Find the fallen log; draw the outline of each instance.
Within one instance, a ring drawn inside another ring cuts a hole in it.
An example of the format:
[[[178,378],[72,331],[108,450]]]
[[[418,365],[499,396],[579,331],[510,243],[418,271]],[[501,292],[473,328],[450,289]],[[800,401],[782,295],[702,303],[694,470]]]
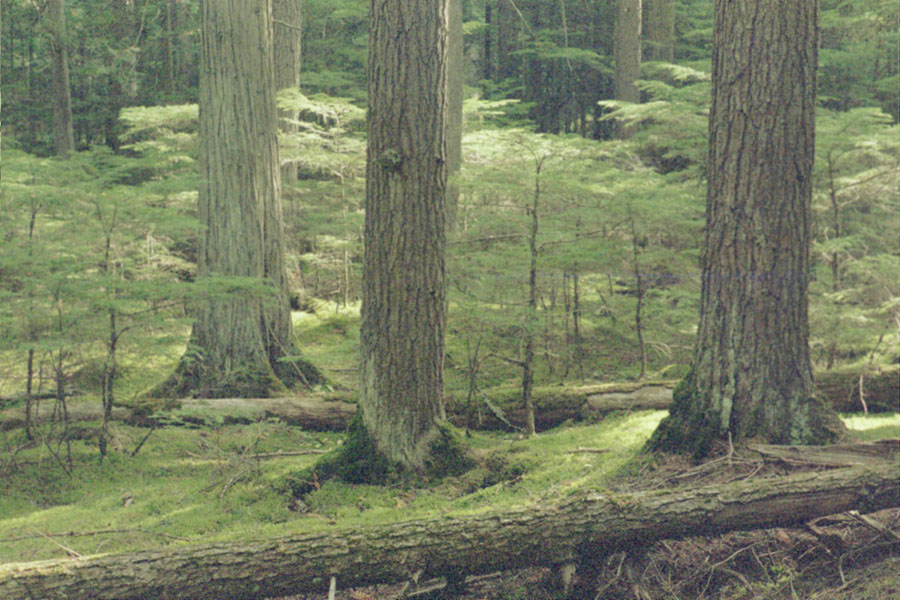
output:
[[[675,380],[662,380],[655,382],[624,382],[582,385],[556,386],[538,386],[533,389],[532,398],[535,409],[535,425],[537,432],[550,429],[568,421],[580,421],[593,415],[600,415],[615,411],[666,410],[672,402],[672,389],[679,382]],[[511,386],[502,386],[485,390],[484,395],[493,405],[501,410],[509,422],[516,426],[522,426],[525,422],[525,411],[522,405],[520,388]],[[448,418],[458,426],[465,426],[468,419],[463,399],[453,397],[448,405]],[[506,424],[489,410],[484,410],[479,421],[473,424],[474,428],[492,430],[509,428]]]
[[[862,389],[866,410],[873,412],[900,411],[900,364],[873,368],[860,367],[835,369],[830,371],[816,372],[815,377],[818,394],[838,412],[854,412],[863,411],[863,403],[860,398],[860,390]]]
[[[885,439],[872,442],[832,445],[826,446],[799,446],[777,445],[749,444],[749,448],[758,453],[766,460],[780,463],[791,466],[838,467],[845,467],[877,464],[900,458],[900,439]]]
[[[271,418],[312,431],[343,431],[357,408],[354,403],[317,396],[248,399],[232,398],[211,400],[203,399],[185,399],[173,403],[177,408],[155,411],[153,406],[148,405],[131,408],[120,406],[113,406],[112,416],[114,420],[142,426],[160,425],[165,421],[201,425],[218,421],[229,423],[252,423]],[[70,422],[98,421],[102,420],[102,406],[99,400],[90,398],[72,398],[67,401],[67,412]],[[18,407],[0,411],[0,430],[5,431],[24,426],[24,411]],[[34,423],[46,422],[59,416],[54,413],[54,403],[42,403],[34,407],[32,416]]]
[[[633,550],[656,540],[765,528],[799,526],[815,518],[854,509],[864,513],[900,506],[900,462],[886,461],[881,464],[700,487],[630,493],[583,492],[556,503],[523,507],[486,514],[418,520],[354,529],[345,528],[252,542],[218,543],[162,550],[2,565],[0,569],[0,597],[10,600],[29,599],[106,600],[139,598],[180,599],[227,598],[237,600],[305,593],[325,594],[333,576],[341,589],[380,583],[479,574],[529,566],[553,566],[573,563],[580,559],[592,562],[620,549]]]
[[[247,423],[272,418],[309,430],[324,431],[343,431],[356,409],[354,392],[345,391],[303,396],[250,399],[187,399],[176,401],[181,409],[172,414],[188,423],[203,424],[205,418]],[[568,421],[577,421],[615,411],[666,410],[672,402],[672,391],[678,380],[660,380],[645,382],[620,382],[585,385],[537,386],[533,391],[536,430],[543,431]],[[837,410],[847,412],[863,410],[859,398],[859,370],[836,370],[816,374],[819,395]],[[900,410],[900,367],[886,367],[866,375],[864,389],[868,409],[874,411]],[[485,391],[483,396],[504,413],[505,419],[515,426],[521,426],[526,422],[519,386],[499,386]],[[470,423],[464,395],[452,393],[448,399],[448,417],[456,425],[491,430],[508,429],[508,425],[487,409],[482,411],[480,420]],[[102,418],[100,402],[96,399],[72,398],[67,402],[70,420],[94,421]],[[160,415],[151,416],[154,406],[149,404],[131,409],[115,406],[112,418],[141,425],[152,424]],[[24,412],[21,406],[0,410],[0,431],[24,426]],[[44,402],[35,409],[34,418],[39,422],[50,417],[56,403]]]

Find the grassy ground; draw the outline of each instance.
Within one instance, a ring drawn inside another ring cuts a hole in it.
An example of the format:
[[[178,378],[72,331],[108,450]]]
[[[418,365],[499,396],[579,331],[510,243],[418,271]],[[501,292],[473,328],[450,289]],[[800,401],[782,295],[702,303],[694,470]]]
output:
[[[0,492],[0,562],[14,562],[66,556],[162,547],[203,541],[232,540],[281,535],[324,528],[333,524],[360,525],[444,514],[472,514],[519,504],[558,499],[579,489],[606,486],[614,479],[632,475],[640,463],[639,450],[664,413],[645,412],[611,417],[598,424],[555,429],[530,440],[503,434],[474,434],[470,442],[485,464],[471,473],[424,488],[362,486],[329,481],[298,505],[285,494],[286,482],[321,453],[341,444],[341,434],[310,433],[275,422],[201,427],[169,426],[154,431],[135,457],[129,456],[149,430],[113,424],[113,452],[100,464],[91,424],[80,425],[70,449],[50,442],[15,451],[22,438],[20,430],[4,433],[0,440],[5,449],[0,455],[4,491]],[[900,436],[900,414],[847,417],[848,425],[866,439]],[[605,453],[571,452],[583,448],[604,449]],[[277,456],[281,453],[309,452],[301,455]]]

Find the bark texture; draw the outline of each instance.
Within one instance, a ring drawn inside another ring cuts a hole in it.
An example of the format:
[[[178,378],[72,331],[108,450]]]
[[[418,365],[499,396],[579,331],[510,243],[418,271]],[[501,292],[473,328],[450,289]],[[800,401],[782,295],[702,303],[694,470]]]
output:
[[[703,263],[700,323],[691,373],[676,390],[671,417],[663,422],[651,442],[657,448],[688,449],[704,455],[712,439],[730,435],[736,440],[756,437],[772,443],[825,444],[840,436],[844,428],[834,413],[815,400],[809,351],[808,302],[811,182],[814,152],[815,77],[817,61],[817,0],[716,0],[708,170],[707,221]]]
[[[644,34],[643,57],[644,61],[656,61],[673,62],[674,58],[675,30],[675,16],[676,4],[675,0],[643,0],[643,18],[642,27]]]
[[[787,477],[741,481],[704,487],[623,494],[586,491],[554,504],[522,507],[499,512],[454,518],[443,517],[352,529],[341,529],[254,542],[220,543],[166,550],[5,565],[0,566],[0,597],[10,600],[41,598],[45,600],[102,600],[152,598],[160,600],[222,598],[239,600],[307,593],[326,595],[332,575],[341,589],[376,583],[463,574],[474,575],[514,568],[568,564],[580,558],[589,563],[622,549],[632,551],[657,540],[763,528],[798,526],[818,517],[854,509],[864,513],[900,506],[900,463],[894,460],[872,466],[803,473]]]
[[[50,34],[50,47],[52,58],[53,82],[54,135],[55,147],[57,155],[65,155],[74,150],[73,118],[72,113],[67,42],[64,8],[64,0],[47,0],[47,28]]]
[[[635,83],[640,77],[641,51],[641,0],[618,0],[618,4],[614,38],[615,72],[615,99],[635,103],[640,102],[640,93]],[[628,138],[633,132],[633,127],[625,126],[617,126],[617,135],[621,138]]]
[[[266,396],[274,390],[283,389],[274,369],[284,376],[288,368],[278,359],[293,354],[284,249],[277,145],[271,0],[225,0],[201,4],[201,54],[199,100],[200,173],[199,216],[204,227],[198,260],[198,274],[201,279],[226,276],[268,284],[270,291],[214,293],[198,308],[188,350],[173,378],[154,392],[157,396],[194,394],[205,397]]]
[[[412,3],[401,0],[372,1],[369,44],[367,172],[363,288],[361,315],[361,359],[360,404],[365,425],[380,452],[391,461],[416,469],[422,468],[436,433],[435,421],[444,417],[442,401],[446,309],[445,286],[445,236],[448,157],[446,137],[448,112],[447,75],[448,37],[448,0],[430,0]]]

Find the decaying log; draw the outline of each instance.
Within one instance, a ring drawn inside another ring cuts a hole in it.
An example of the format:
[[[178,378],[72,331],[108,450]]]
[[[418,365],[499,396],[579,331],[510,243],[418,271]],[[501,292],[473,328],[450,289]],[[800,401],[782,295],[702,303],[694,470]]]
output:
[[[672,402],[672,391],[678,380],[661,380],[646,382],[623,382],[586,385],[536,386],[533,391],[536,429],[541,432],[570,420],[577,421],[595,415],[624,410],[666,410]],[[250,422],[272,417],[309,430],[328,431],[343,431],[355,411],[355,392],[345,391],[321,395],[252,399],[184,399],[177,402],[188,416],[184,420],[202,422],[204,413],[224,418],[226,422]],[[851,412],[863,409],[859,399],[859,372],[844,370],[816,374],[819,395],[839,411]],[[887,367],[865,375],[866,405],[873,411],[900,410],[900,368]],[[485,390],[484,395],[493,405],[503,411],[505,418],[516,427],[525,423],[525,415],[521,400],[521,389],[516,386],[501,386]],[[98,400],[75,397],[67,401],[70,420],[100,420],[102,408]],[[459,394],[448,397],[448,418],[458,426],[465,426],[468,420],[465,396]],[[0,431],[24,426],[24,410],[19,406],[0,410]],[[481,420],[470,425],[477,429],[507,429],[508,425],[486,409],[481,413]],[[114,407],[113,418],[146,425],[151,422],[140,410],[131,411],[122,407]],[[55,403],[51,401],[43,401],[34,415],[37,422],[49,418]]]
[[[353,403],[316,396],[248,399],[231,398],[211,400],[197,399],[184,399],[175,403],[180,410],[170,415],[187,423],[203,424],[205,420],[223,419],[227,423],[248,423],[274,418],[289,424],[316,431],[343,431],[357,407]],[[102,419],[102,405],[97,399],[73,398],[66,403],[70,422],[89,421],[98,421]],[[134,410],[119,406],[114,406],[112,419],[139,425],[152,425],[168,415],[166,411],[152,412],[145,407]],[[24,426],[24,412],[21,406],[0,411],[0,429],[5,431]],[[53,417],[54,402],[46,402],[40,404],[33,413],[34,422],[46,422]]]
[[[885,439],[874,442],[832,445],[818,447],[750,444],[750,449],[762,455],[764,459],[795,466],[840,467],[857,466],[880,464],[887,460],[900,460],[900,439]]]
[[[533,389],[532,396],[535,408],[535,426],[538,431],[550,429],[570,420],[579,421],[593,414],[601,415],[610,412],[626,410],[666,410],[672,401],[672,389],[677,384],[678,380],[662,380],[651,382],[624,382],[582,385],[552,386],[538,386]],[[506,419],[518,427],[525,422],[525,411],[522,405],[520,388],[511,386],[502,386],[484,390],[484,396],[496,407],[502,410]],[[467,418],[464,398],[452,397],[448,407],[448,417],[458,426],[466,425]],[[491,410],[483,410],[480,420],[472,425],[477,429],[507,429],[507,425],[492,414]]]
[[[818,394],[836,410],[840,412],[856,412],[864,410],[860,398],[860,378],[862,378],[864,399],[867,410],[873,412],[900,411],[900,364],[875,368],[858,367],[835,369],[830,371],[816,372],[815,377]]]
[[[427,519],[350,529],[337,527],[332,530],[252,542],[218,543],[161,550],[4,565],[0,566],[0,597],[9,600],[38,598],[50,600],[158,598],[162,600],[214,598],[251,599],[308,592],[324,595],[333,576],[341,589],[383,582],[393,582],[463,573],[472,575],[528,566],[552,566],[573,563],[578,556],[592,562],[620,549],[632,550],[659,539],[718,534],[736,530],[797,526],[821,516],[854,509],[864,513],[900,506],[900,462],[884,461],[876,465],[797,474],[785,477],[748,480],[725,484],[621,494],[598,491],[580,493],[557,503],[516,508],[488,514]]]

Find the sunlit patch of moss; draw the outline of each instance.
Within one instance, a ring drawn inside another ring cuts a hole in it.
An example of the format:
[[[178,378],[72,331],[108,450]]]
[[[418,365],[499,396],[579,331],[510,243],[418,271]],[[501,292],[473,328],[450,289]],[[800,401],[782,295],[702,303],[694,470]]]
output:
[[[842,414],[841,417],[853,436],[863,441],[871,441],[889,438],[900,438],[900,413],[895,412],[891,413],[867,414],[854,413],[850,414]]]

